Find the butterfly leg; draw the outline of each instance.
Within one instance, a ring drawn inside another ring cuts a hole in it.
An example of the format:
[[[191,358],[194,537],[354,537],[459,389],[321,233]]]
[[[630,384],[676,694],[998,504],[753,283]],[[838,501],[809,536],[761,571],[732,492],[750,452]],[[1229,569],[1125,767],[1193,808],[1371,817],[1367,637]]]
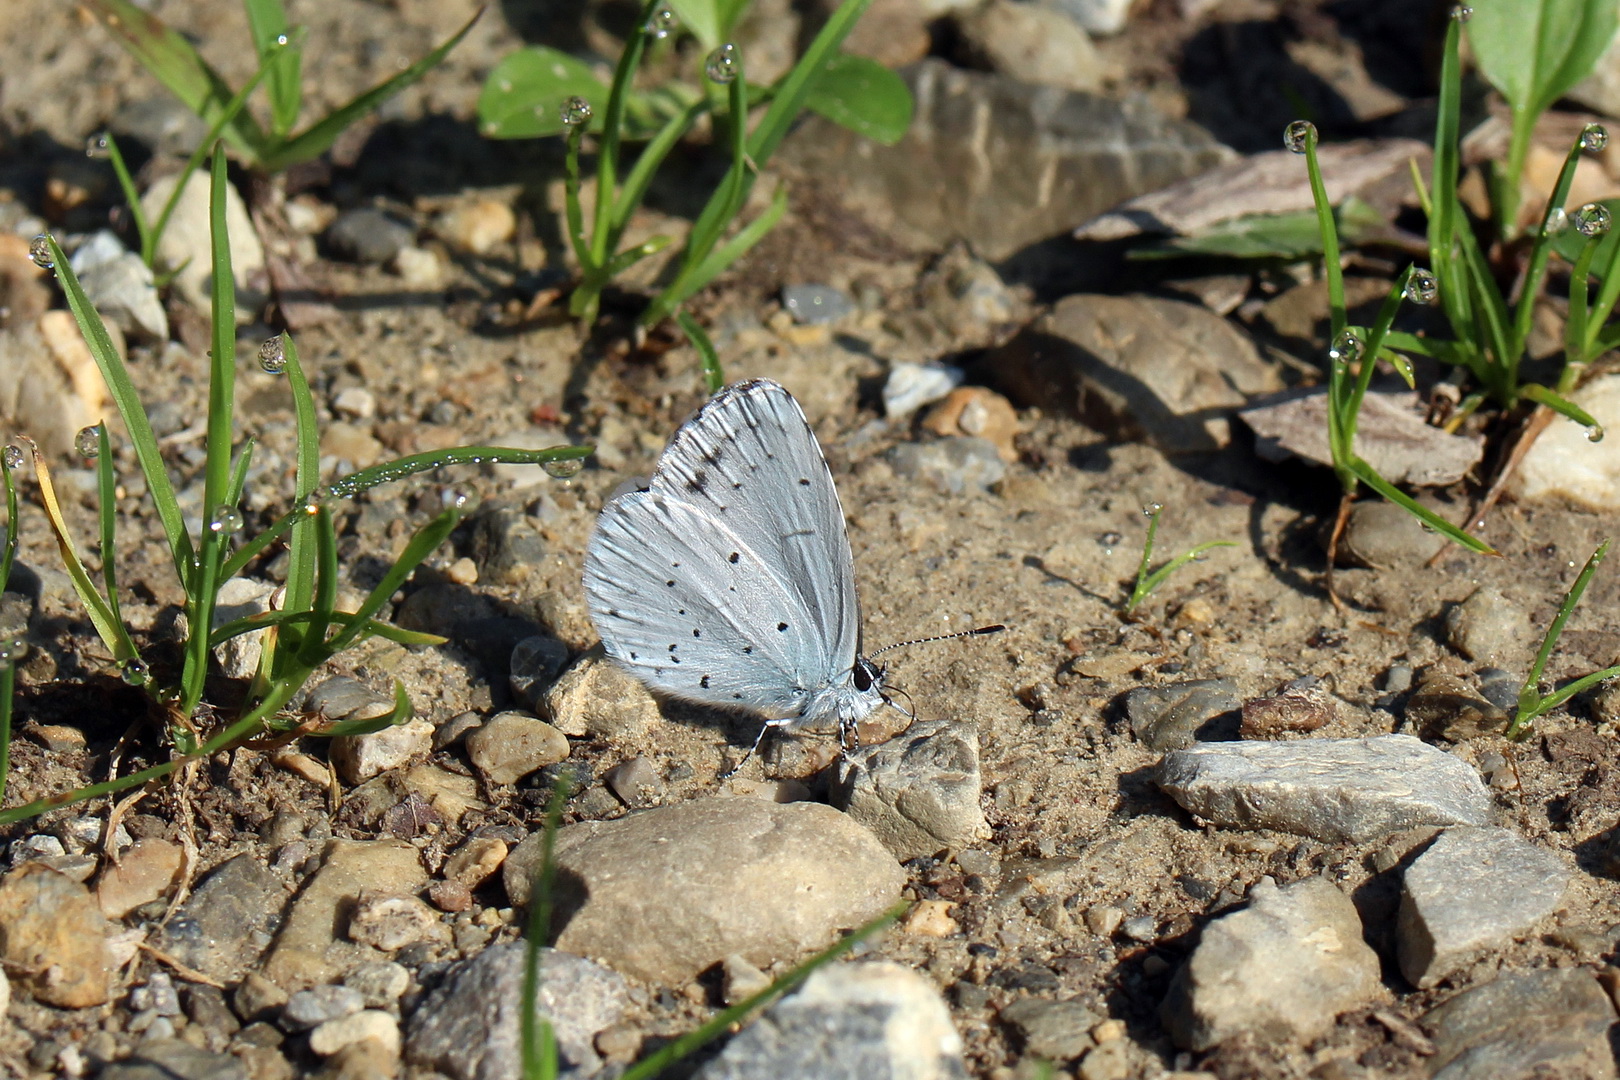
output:
[[[793,717],[776,720],[768,720],[762,726],[754,742],[744,756],[736,765],[719,775],[717,779],[721,782],[728,780],[738,773],[748,760],[752,758],[758,750],[766,736],[772,729],[788,726],[799,718]]]

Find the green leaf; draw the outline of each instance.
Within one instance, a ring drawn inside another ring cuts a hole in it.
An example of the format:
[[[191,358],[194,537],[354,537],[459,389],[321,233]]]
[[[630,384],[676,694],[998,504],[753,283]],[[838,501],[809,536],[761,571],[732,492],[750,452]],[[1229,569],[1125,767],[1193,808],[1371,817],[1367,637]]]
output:
[[[541,46],[518,50],[500,61],[486,80],[477,104],[479,131],[486,137],[500,139],[532,138],[562,134],[565,130],[558,110],[564,101],[577,95],[592,104],[592,130],[600,130],[609,91],[586,62],[559,50]]]
[[[900,76],[876,61],[863,57],[840,53],[830,59],[813,85],[805,103],[807,107],[835,123],[884,145],[894,145],[904,136],[912,120],[914,101],[908,86]]]
[[[1295,260],[1321,255],[1323,250],[1319,219],[1314,210],[1288,213],[1246,215],[1215,224],[1195,235],[1165,238],[1157,246],[1131,251],[1130,258],[1147,259],[1192,256],[1239,258],[1273,258]],[[1385,228],[1388,224],[1372,206],[1351,196],[1333,212],[1341,238],[1346,245],[1356,245]]]
[[[1466,28],[1476,61],[1488,80],[1506,97],[1516,112],[1540,114],[1590,72],[1612,39],[1617,25],[1617,8],[1613,0],[1484,0],[1478,3]]]

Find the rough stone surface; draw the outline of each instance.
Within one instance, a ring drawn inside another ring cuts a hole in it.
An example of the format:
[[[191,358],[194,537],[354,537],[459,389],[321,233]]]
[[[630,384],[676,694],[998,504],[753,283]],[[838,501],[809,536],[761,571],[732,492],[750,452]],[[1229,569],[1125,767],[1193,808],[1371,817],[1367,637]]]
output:
[[[117,864],[108,864],[96,884],[96,899],[101,910],[109,919],[120,919],[139,906],[169,894],[175,883],[182,867],[183,852],[180,846],[170,841],[155,837],[137,841],[121,855]]]
[[[354,903],[349,922],[348,933],[351,940],[389,952],[423,941],[449,941],[449,929],[440,920],[438,914],[426,902],[415,896],[365,893]]]
[[[1620,439],[1614,434],[1620,431],[1620,375],[1610,374],[1595,377],[1569,396],[1573,402],[1585,409],[1610,435],[1598,443],[1591,442],[1584,427],[1563,417],[1554,417],[1521,461],[1508,489],[1524,500],[1564,497],[1599,511],[1620,509]]]
[[[233,983],[261,956],[279,925],[289,894],[282,882],[251,855],[245,853],[223,863],[208,874],[165,926],[156,944],[189,966],[222,982]]]
[[[1590,1080],[1613,1080],[1617,1072],[1608,1034],[1614,1021],[1614,1007],[1591,972],[1576,968],[1504,973],[1491,982],[1456,995],[1426,1015],[1425,1024],[1434,1034],[1435,1053],[1430,1060],[1431,1076],[1436,1080],[1539,1080],[1550,1077]]]
[[[1570,871],[1557,855],[1534,845],[1505,828],[1464,828],[1446,829],[1406,870],[1397,931],[1400,968],[1407,980],[1421,988],[1431,987],[1481,955],[1521,935],[1556,909],[1570,880]]]
[[[391,725],[379,731],[359,735],[335,737],[330,742],[330,756],[340,775],[348,784],[358,784],[403,765],[415,758],[426,756],[431,751],[434,725],[419,716],[400,724]]]
[[[883,961],[835,965],[815,972],[799,991],[781,1000],[730,1041],[719,1056],[699,1070],[695,1080],[757,1080],[766,1076],[786,1080],[869,1080],[882,1077],[903,1080],[966,1080],[962,1040],[952,1024],[949,1010],[931,981],[897,964]]]
[[[1000,1018],[1015,1028],[1029,1053],[1050,1061],[1059,1062],[1081,1057],[1096,1045],[1090,1032],[1103,1018],[1095,1011],[1079,1001],[1057,1001],[1026,996],[1000,1010]]]
[[[1369,393],[1363,398],[1355,443],[1356,451],[1390,483],[1440,487],[1460,480],[1482,459],[1484,436],[1451,434],[1424,422],[1422,399],[1414,392]],[[1333,460],[1326,433],[1327,393],[1319,388],[1287,391],[1260,401],[1241,411],[1241,418],[1256,434],[1256,453],[1265,460],[1282,461],[1293,455],[1326,466]]]
[[[339,911],[358,900],[362,892],[416,893],[428,883],[416,850],[408,844],[396,841],[364,842],[336,839],[328,842],[320,871],[307,883],[293,905],[264,968],[264,974],[275,983],[290,990],[333,981],[358,963],[380,958],[371,948],[343,939]]]
[[[900,143],[886,148],[814,117],[782,150],[790,160],[819,174],[839,177],[842,194],[854,209],[897,240],[935,251],[957,238],[967,239],[982,257],[998,263],[1025,247],[1068,230],[1136,194],[1154,190],[1228,160],[1232,153],[1190,122],[1168,118],[1140,100],[1119,102],[959,68],[937,59],[925,59],[902,72],[916,99],[915,119]],[[951,176],[952,184],[940,185],[940,176]]]
[[[212,620],[215,629],[229,622],[271,611],[270,598],[276,587],[270,583],[242,577],[234,577],[223,584],[219,590]],[[256,673],[260,661],[266,630],[258,630],[228,639],[213,650],[222,674],[231,679],[249,679]]]
[[[495,716],[465,737],[470,762],[488,784],[510,785],[532,772],[566,759],[570,751],[566,736],[554,726],[536,718],[517,712],[504,712]]]
[[[1215,824],[1247,828],[1269,828],[1310,836],[1325,842],[1359,842],[1417,826],[1482,825],[1488,822],[1492,799],[1477,771],[1459,759],[1408,735],[1385,735],[1361,739],[1305,739],[1282,742],[1211,743],[1171,752],[1159,766],[1156,783],[1188,811]]]
[[[1013,0],[994,0],[958,21],[970,47],[984,55],[993,70],[1023,82],[1088,92],[1101,88],[1105,69],[1085,30],[1059,10]]]
[[[981,808],[978,734],[971,725],[945,720],[918,721],[895,739],[848,753],[843,760],[832,802],[877,835],[894,856],[901,861],[988,839],[991,831]]]
[[[1065,297],[1049,313],[996,352],[990,362],[1009,397],[1021,405],[1065,409],[1114,439],[1146,438],[1166,453],[1205,452],[1223,448],[1231,440],[1229,413],[1245,405],[1252,396],[1280,389],[1276,368],[1262,359],[1254,342],[1233,324],[1196,305],[1154,297],[1084,294]]]
[[[167,341],[169,330],[168,318],[154,284],[154,278],[137,253],[126,249],[114,233],[104,230],[94,234],[73,253],[70,264],[92,304],[105,321],[115,324],[128,338],[160,342]]]
[[[83,884],[40,863],[30,861],[0,880],[0,962],[42,1002],[67,1008],[83,1008],[105,1003],[111,994],[114,963],[107,939],[112,928]]]
[[[658,703],[642,683],[607,658],[600,646],[595,646],[565,672],[545,694],[545,714],[559,731],[568,736],[600,738],[627,750],[639,745],[663,719]]]
[[[211,302],[210,173],[199,169],[185,179],[185,185],[157,247],[156,258],[161,267],[178,268],[171,287],[197,311],[208,312]],[[252,321],[267,299],[265,254],[245,204],[233,185],[225,186],[225,217],[230,240],[232,268],[237,284],[236,315],[238,325]],[[156,221],[169,197],[182,178],[175,174],[154,180],[140,199],[148,221]]]
[[[351,1045],[366,1040],[375,1041],[394,1057],[398,1055],[400,1043],[399,1021],[387,1012],[376,1009],[367,1009],[350,1015],[324,1022],[309,1033],[309,1045],[312,1052],[323,1057],[330,1056]]]
[[[894,447],[888,457],[898,477],[926,483],[943,493],[961,495],[974,491],[983,491],[1006,476],[1006,465],[994,443],[984,438],[968,436],[952,436],[925,442],[905,442]]]
[[[1134,688],[1125,695],[1126,715],[1135,738],[1149,749],[1161,752],[1193,745],[1201,735],[1214,735],[1205,725],[1214,726],[1222,716],[1230,717],[1239,707],[1241,702],[1235,683],[1227,678],[1183,681],[1162,686],[1145,686]]]
[[[1507,599],[1498,588],[1486,586],[1477,590],[1461,603],[1447,611],[1446,628],[1449,643],[1467,658],[1486,663],[1513,664],[1528,658],[1528,617],[1523,608]]]
[[[99,1073],[100,1080],[249,1080],[248,1069],[233,1055],[210,1052],[177,1038],[144,1040],[130,1057],[110,1064]]]
[[[708,798],[651,810],[614,821],[589,821],[567,826],[557,834],[559,948],[597,959],[626,974],[660,984],[678,984],[734,952],[762,968],[828,944],[839,932],[873,919],[897,898],[906,876],[894,858],[870,832],[829,806],[811,803],[774,804],[751,798]],[[508,857],[502,877],[513,904],[526,904],[542,838],[535,833]]]
[[[1312,877],[1279,888],[1267,877],[1251,888],[1248,907],[1215,920],[1204,929],[1198,947],[1176,975],[1161,1013],[1177,1044],[1200,1052],[1244,1032],[1266,1043],[1309,1039],[1329,1029],[1338,1014],[1369,1002],[1380,989],[1379,957],[1362,939],[1362,925],[1352,900],[1326,879]]]
[[[490,946],[469,961],[455,967],[440,986],[427,994],[410,1019],[405,1055],[412,1064],[437,1070],[457,1080],[517,1080],[521,1075],[519,1048],[525,948],[520,942]],[[595,1034],[620,1021],[629,1003],[628,985],[619,974],[574,955],[549,949],[542,953],[540,986],[535,1013],[548,1019],[556,1036],[564,1077],[580,1077],[593,1075],[601,1063],[593,1044]]]

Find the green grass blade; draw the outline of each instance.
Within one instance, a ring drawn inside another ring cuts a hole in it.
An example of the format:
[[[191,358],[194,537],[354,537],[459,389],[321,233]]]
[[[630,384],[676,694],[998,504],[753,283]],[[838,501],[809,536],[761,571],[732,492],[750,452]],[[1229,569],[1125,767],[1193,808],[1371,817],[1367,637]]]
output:
[[[1495,549],[1441,517],[1389,483],[1358,456],[1352,459],[1349,464],[1359,480],[1388,500],[1397,504],[1437,532],[1463,547],[1481,554],[1500,555]]]
[[[611,81],[606,111],[603,116],[602,133],[597,162],[597,184],[590,264],[597,266],[604,264],[611,253],[608,242],[611,235],[614,208],[617,201],[618,166],[627,97],[646,42],[646,25],[663,0],[646,0],[625,41]]]
[[[521,1001],[520,1031],[524,1080],[555,1080],[558,1074],[557,1050],[551,1025],[536,1009],[541,979],[541,951],[550,932],[556,872],[554,848],[570,786],[565,772],[554,783],[549,796],[542,837],[539,863],[532,882],[525,940],[525,967]]]
[[[786,187],[778,187],[769,206],[757,217],[718,248],[690,274],[678,291],[673,284],[657,297],[640,318],[641,325],[649,327],[655,325],[703,288],[768,234],[782,218],[787,208]]]
[[[380,484],[403,479],[418,473],[450,465],[467,464],[531,464],[544,465],[583,459],[595,451],[593,446],[562,446],[538,450],[483,446],[453,448],[410,455],[349,474],[332,482],[325,490],[331,498],[347,498]]]
[[[222,506],[233,508],[239,507],[246,481],[255,441],[250,437],[244,440],[233,465],[227,490],[222,501]]]
[[[1531,717],[1527,713],[1538,715],[1546,709],[1535,710],[1542,699],[1538,689],[1547,662],[1568,620],[1573,613],[1592,578],[1608,552],[1610,541],[1606,538],[1589,558],[1563,599],[1553,621],[1549,626],[1519,694],[1519,710],[1507,732],[1509,739],[1517,738]]]
[[[867,57],[836,52],[829,60],[818,79],[813,82],[805,103],[806,107],[836,124],[883,145],[894,145],[905,135],[913,118],[914,102],[908,86],[898,73]]]
[[[828,19],[798,62],[781,81],[774,97],[749,139],[748,153],[757,168],[762,168],[786,134],[804,106],[814,85],[872,0],[845,0]]]
[[[419,564],[445,541],[462,518],[458,509],[452,508],[441,513],[417,531],[393,564],[354,613],[354,621],[333,637],[326,647],[330,656],[340,652],[358,638],[365,626],[406,582]]]
[[[580,155],[585,132],[584,124],[568,128],[565,139],[565,217],[569,240],[583,274],[590,276],[599,266],[592,243],[586,236],[580,192],[581,188]]]
[[[363,719],[330,722],[312,734],[322,738],[332,738],[370,734],[409,722],[416,713],[402,684],[395,681],[395,708],[380,716]]]
[[[273,137],[280,139],[288,135],[296,123],[301,106],[301,82],[302,36],[289,33],[287,17],[281,0],[243,0],[251,35],[260,63],[261,71],[268,71],[268,95],[271,107],[271,129]]]
[[[431,52],[391,78],[365,92],[291,139],[280,143],[264,155],[261,166],[267,172],[279,172],[295,164],[314,159],[330,148],[342,132],[386,99],[417,81],[442,62],[448,54],[470,31],[482,14],[482,7],[450,38]]]
[[[98,512],[103,585],[110,615],[113,621],[120,626],[124,625],[117,589],[116,528],[117,515],[116,496],[116,477],[113,469],[111,447],[106,425],[102,423],[96,426],[98,449],[96,468],[98,484]]]
[[[155,242],[150,240],[151,228],[141,205],[140,194],[115,138],[110,131],[99,136],[105,143],[107,157],[115,173],[125,205],[129,211],[136,230],[143,261],[150,267],[148,252],[155,249]]]
[[[907,905],[902,902],[841,940],[797,966],[765,988],[740,1002],[721,1011],[696,1029],[678,1037],[624,1071],[619,1080],[650,1080],[719,1037],[769,1001],[796,988],[817,970],[849,952],[859,944],[898,920],[905,912]]]
[[[296,469],[295,488],[297,501],[290,524],[291,538],[284,610],[307,611],[313,594],[315,567],[315,521],[307,508],[319,483],[319,435],[315,405],[294,337],[289,333],[282,336],[282,351],[286,364],[285,371],[294,408],[296,437]]]
[[[605,250],[616,250],[624,229],[642,201],[652,178],[669,153],[711,107],[709,99],[705,97],[692,102],[665,123],[643,149],[627,175],[616,197],[611,218],[611,230]]]
[[[675,319],[699,354],[704,374],[707,392],[712,395],[717,393],[725,385],[723,371],[715,348],[711,340],[701,326],[690,314],[684,311],[678,311],[675,315]]]
[[[55,239],[48,238],[55,272],[83,337],[95,361],[129,435],[170,548],[177,574],[183,582],[189,574],[193,548],[156,439],[136,389],[98,314],[90,303]]]
[[[5,591],[15,559],[18,540],[18,503],[15,481],[9,461],[0,458],[0,479],[3,483],[7,513],[3,546],[0,550],[0,594]],[[9,773],[9,755],[15,680],[15,660],[0,665],[0,801],[3,801]]]
[[[1555,238],[1551,225],[1555,215],[1562,209],[1568,197],[1582,152],[1581,142],[1578,137],[1568,154],[1558,176],[1553,192],[1544,211],[1531,253],[1514,316],[1514,331],[1512,341],[1512,354],[1521,354],[1530,335],[1534,307],[1540,291]]]
[[[161,81],[185,106],[211,126],[233,94],[228,84],[211,68],[185,37],[167,27],[163,22],[129,0],[82,0],[83,5],[103,26],[148,72]],[[266,135],[247,112],[239,112],[225,128],[222,136],[252,162],[262,164],[261,155],[266,145]]]
[[[1588,429],[1588,436],[1591,441],[1600,441],[1603,436],[1603,428],[1595,418],[1571,401],[1546,387],[1535,383],[1526,383],[1519,389],[1522,396],[1545,406],[1575,422],[1580,423]]]
[[[210,636],[210,649],[216,648],[226,641],[245,634],[275,627],[284,627],[307,623],[314,617],[310,611],[294,612],[282,610],[264,612],[230,621],[217,627]],[[449,639],[440,635],[402,629],[377,620],[368,620],[369,624],[361,632],[367,636],[378,636],[409,646],[429,646],[446,644]],[[347,626],[356,619],[353,613],[333,612],[330,617],[331,622]]]
[[[1125,609],[1127,614],[1155,590],[1174,573],[1185,565],[1198,560],[1201,555],[1210,550],[1221,547],[1235,547],[1239,546],[1236,542],[1221,540],[1203,542],[1187,552],[1174,558],[1141,581],[1131,597]]]
[[[309,623],[307,632],[303,634],[297,653],[297,662],[302,668],[314,669],[337,651],[327,648],[326,636],[334,614],[339,576],[335,531],[329,509],[323,504],[314,515],[315,559],[314,591],[308,611]]]

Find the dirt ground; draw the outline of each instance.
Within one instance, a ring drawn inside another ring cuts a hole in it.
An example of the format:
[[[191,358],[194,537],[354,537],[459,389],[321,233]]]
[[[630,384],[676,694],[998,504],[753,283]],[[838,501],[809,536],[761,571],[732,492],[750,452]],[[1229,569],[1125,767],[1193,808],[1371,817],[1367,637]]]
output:
[[[1376,848],[1199,828],[1148,780],[1158,756],[1132,739],[1120,701],[1129,689],[1191,678],[1229,677],[1248,698],[1305,675],[1326,680],[1340,704],[1323,737],[1407,731],[1397,711],[1379,705],[1391,665],[1462,664],[1446,641],[1445,613],[1483,586],[1495,587],[1527,613],[1518,676],[1571,580],[1612,523],[1582,508],[1503,501],[1484,529],[1500,560],[1451,551],[1436,563],[1338,571],[1346,613],[1327,602],[1319,534],[1338,497],[1326,471],[1260,462],[1242,431],[1224,452],[1170,458],[1143,444],[1112,442],[1058,408],[1024,410],[1017,459],[994,489],[952,495],[897,475],[887,452],[914,431],[882,423],[877,391],[892,359],[973,358],[1012,328],[965,340],[925,290],[937,252],[909,252],[876,236],[832,243],[822,231],[838,214],[805,194],[774,236],[696,305],[717,334],[728,379],[768,375],[796,392],[827,451],[848,515],[868,646],[999,622],[1005,635],[893,652],[888,673],[925,714],[969,719],[980,728],[986,808],[998,860],[1078,858],[1079,907],[1108,902],[1163,928],[1151,945],[1070,935],[1001,900],[992,881],[969,888],[918,872],[917,894],[955,899],[962,939],[895,938],[881,952],[936,976],[952,1002],[974,1076],[1009,1076],[1022,1050],[995,1013],[1012,984],[987,977],[973,943],[994,945],[1001,971],[1032,964],[1051,974],[1053,996],[1079,999],[1124,1022],[1137,1047],[1131,1077],[1196,1066],[1222,1077],[1427,1076],[1425,1062],[1362,1011],[1310,1045],[1229,1045],[1197,1057],[1176,1052],[1157,1016],[1171,973],[1196,940],[1196,928],[1265,873],[1286,880],[1324,872],[1392,925],[1393,887],[1376,871]],[[388,105],[347,150],[351,164],[309,181],[313,199],[347,207],[379,199],[418,219],[468,193],[489,193],[520,208],[519,239],[486,259],[458,258],[443,289],[414,294],[389,272],[321,258],[303,267],[317,288],[337,299],[337,318],[298,335],[319,402],[361,385],[377,398],[377,437],[390,452],[542,434],[604,449],[580,476],[511,494],[490,471],[418,478],[355,501],[339,522],[356,589],[455,486],[524,507],[543,521],[544,555],[520,581],[472,584],[441,610],[451,619],[500,618],[544,629],[581,654],[595,643],[579,576],[593,515],[624,477],[647,473],[670,432],[702,399],[696,355],[688,348],[632,354],[615,335],[634,298],[610,297],[610,329],[591,340],[555,314],[525,315],[537,285],[559,280],[554,221],[543,216],[561,173],[555,144],[483,144],[473,131],[473,106],[484,74],[522,39],[492,9],[441,69]],[[162,95],[157,84],[70,4],[13,0],[0,8],[0,191],[39,214],[45,178],[128,102]],[[68,616],[43,515],[24,507],[22,562],[58,592],[52,632],[23,667],[8,805],[103,777],[111,747],[130,730],[124,769],[165,759],[136,696],[111,674],[85,621]],[[1556,752],[1560,736],[1594,730],[1585,700],[1546,717],[1516,753],[1517,791],[1501,767],[1502,743],[1476,740],[1456,750],[1495,778],[1499,820],[1549,848],[1577,852],[1580,867],[1558,926],[1591,929],[1603,945],[1584,952],[1573,934],[1537,936],[1485,961],[1503,967],[1602,962],[1613,948],[1620,898],[1586,848],[1620,813],[1612,757]],[[1174,3],[1155,3],[1105,49],[1130,84],[1180,106],[1244,152],[1289,116],[1239,104],[1243,87],[1164,60],[1222,18],[1249,34],[1286,20],[1332,42],[1335,8],[1252,1],[1185,17]],[[311,111],[346,99],[451,33],[476,9],[471,0],[292,0],[290,18],[308,28]],[[210,762],[188,782],[203,867],[264,845],[258,834],[279,808],[325,817],[329,794],[249,749]],[[371,644],[335,666],[382,688],[397,677],[432,722],[509,703],[502,639],[465,635],[440,651]],[[665,802],[705,795],[749,731],[671,722],[643,752],[666,778]],[[177,600],[148,507],[126,498],[125,616],[155,640]],[[1620,577],[1598,574],[1547,673],[1554,682],[1615,661]],[[232,80],[251,70],[240,7],[224,0],[155,0],[148,9],[186,32]],[[142,392],[199,418],[205,406],[204,344],[181,349],[136,348],[132,370]],[[1133,619],[1119,612],[1142,547],[1148,502],[1165,506],[1158,542],[1165,557],[1205,540],[1235,540],[1172,577]],[[866,309],[832,334],[786,332],[776,314],[781,285],[832,280],[865,297]],[[291,461],[290,407],[278,380],[245,367],[239,383],[242,428]],[[0,1056],[23,1055],[34,1038],[80,1038],[124,1005],[74,1012],[16,1003]],[[1367,14],[1357,26],[1369,70],[1398,69],[1409,40]],[[444,583],[479,541],[469,524],[421,571],[411,590]],[[533,825],[542,793],[510,789],[482,820]],[[1395,1011],[1414,1019],[1450,991],[1412,991],[1389,964],[1386,982]],[[183,807],[162,791],[140,805],[156,833],[176,835]],[[649,1030],[678,1032],[708,1010],[676,998],[647,1020]],[[35,732],[54,723],[82,729],[83,749],[53,748]],[[578,744],[574,755],[604,770],[624,755],[613,745]],[[88,494],[67,509],[87,537],[95,519]],[[1370,77],[1392,95],[1422,96],[1423,84]],[[338,835],[375,836],[337,812]],[[0,829],[5,841],[39,830],[25,824]],[[990,985],[988,996],[954,991],[963,982]],[[52,1071],[19,1064],[8,1076]]]

